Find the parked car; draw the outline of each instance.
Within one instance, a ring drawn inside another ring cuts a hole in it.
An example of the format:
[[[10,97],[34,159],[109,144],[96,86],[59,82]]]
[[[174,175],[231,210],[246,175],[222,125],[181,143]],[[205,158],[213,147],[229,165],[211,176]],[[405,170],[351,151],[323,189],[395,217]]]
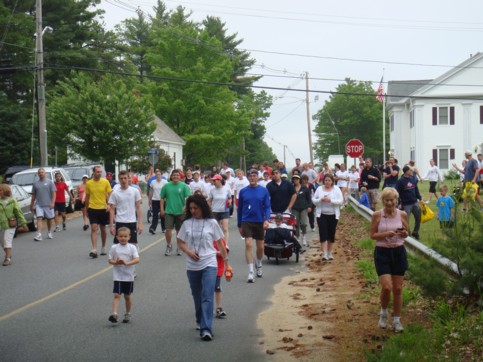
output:
[[[72,181],[72,186],[74,191],[81,182],[82,184],[82,178],[85,174],[90,178],[92,177],[93,169],[94,167],[99,166],[102,168],[102,177],[105,178],[106,176],[106,172],[103,165],[94,163],[93,164],[71,165],[67,165],[63,167],[70,177]]]
[[[73,212],[73,189],[72,182],[67,172],[63,168],[53,167],[44,167],[45,171],[46,178],[47,178],[53,181],[55,180],[55,173],[60,172],[62,176],[62,180],[67,184],[69,192],[65,191],[66,201],[66,212]],[[32,186],[34,182],[38,180],[38,168],[32,168],[16,173],[12,178],[12,183],[22,186],[30,195],[32,192]]]
[[[19,172],[30,168],[30,166],[26,165],[18,165],[16,166],[11,166],[6,170],[4,175],[3,178],[3,183],[10,183],[13,176],[15,174]]]
[[[36,218],[35,213],[30,210],[31,199],[31,195],[24,189],[20,186],[15,184],[11,184],[10,187],[12,192],[12,196],[16,199],[20,207],[27,222],[27,225],[30,231],[36,231],[37,222]]]

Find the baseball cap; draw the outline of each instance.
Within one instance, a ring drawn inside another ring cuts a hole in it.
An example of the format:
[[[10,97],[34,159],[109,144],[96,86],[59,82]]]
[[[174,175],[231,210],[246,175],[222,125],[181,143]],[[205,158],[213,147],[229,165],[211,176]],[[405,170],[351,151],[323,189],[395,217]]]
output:
[[[473,154],[472,150],[469,150],[469,149],[465,151],[465,155],[472,155]]]
[[[89,179],[89,176],[85,174],[85,175],[82,176],[82,179],[86,178]]]
[[[218,174],[216,174],[210,179],[213,180],[222,180],[222,176]]]
[[[288,175],[285,173],[284,173],[280,176],[283,178],[288,178]]]
[[[300,179],[300,175],[296,174],[294,174],[293,173],[292,178],[296,178]],[[284,177],[283,175],[282,177]]]

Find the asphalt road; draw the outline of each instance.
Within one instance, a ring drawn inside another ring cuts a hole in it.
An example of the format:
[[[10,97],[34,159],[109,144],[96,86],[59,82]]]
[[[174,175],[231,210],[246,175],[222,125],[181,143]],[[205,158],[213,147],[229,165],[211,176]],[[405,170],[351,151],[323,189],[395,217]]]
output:
[[[164,256],[165,240],[158,228],[156,236],[146,231],[140,236],[141,262],[136,268],[138,276],[135,282],[133,298],[132,321],[128,324],[108,322],[112,298],[112,271],[105,255],[95,259],[89,258],[90,242],[90,231],[83,231],[81,217],[68,221],[66,231],[54,233],[54,239],[33,242],[34,233],[23,233],[14,240],[12,266],[0,268],[0,361],[110,361],[118,359],[136,361],[263,361],[269,359],[259,342],[263,332],[256,327],[257,314],[269,307],[273,288],[283,276],[294,273],[301,265],[295,263],[294,258],[277,265],[264,259],[264,277],[251,284],[246,283],[247,271],[244,255],[244,244],[237,231],[235,216],[230,223],[230,259],[235,275],[229,284],[223,279],[223,306],[229,316],[224,320],[214,319],[213,331],[216,338],[211,342],[202,342],[195,328],[194,308],[185,270],[185,256]],[[118,314],[124,314],[123,300]],[[108,236],[108,246],[112,244],[112,237]],[[147,203],[144,198],[144,210]]]

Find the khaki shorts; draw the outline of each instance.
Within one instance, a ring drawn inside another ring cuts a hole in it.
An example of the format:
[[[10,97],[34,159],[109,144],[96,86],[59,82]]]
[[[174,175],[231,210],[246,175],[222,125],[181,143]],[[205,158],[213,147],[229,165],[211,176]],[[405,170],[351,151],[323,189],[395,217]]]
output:
[[[12,248],[12,242],[15,234],[16,228],[10,228],[8,229],[4,229],[4,230],[0,232],[0,244],[1,244],[3,248]]]
[[[165,214],[165,227],[170,230],[175,229],[176,231],[180,231],[181,225],[184,219],[184,215],[183,214],[179,215],[169,214]]]
[[[378,202],[379,198],[379,190],[377,189],[371,189],[367,191],[369,192],[368,193],[369,203],[371,204],[375,204]]]

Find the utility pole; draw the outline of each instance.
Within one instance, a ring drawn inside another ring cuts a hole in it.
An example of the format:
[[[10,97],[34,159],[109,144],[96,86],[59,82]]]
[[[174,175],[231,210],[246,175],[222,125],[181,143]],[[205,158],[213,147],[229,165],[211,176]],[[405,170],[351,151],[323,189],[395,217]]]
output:
[[[306,111],[307,117],[308,137],[309,143],[310,161],[313,165],[313,155],[312,142],[311,131],[310,116],[310,112],[309,91],[309,87],[308,72],[305,72],[306,80]]]
[[[48,165],[47,138],[46,116],[44,71],[43,48],[42,10],[42,0],[36,0],[36,50],[37,54],[36,58],[37,80],[37,98],[38,114],[39,136],[40,160],[40,166],[44,167]]]

